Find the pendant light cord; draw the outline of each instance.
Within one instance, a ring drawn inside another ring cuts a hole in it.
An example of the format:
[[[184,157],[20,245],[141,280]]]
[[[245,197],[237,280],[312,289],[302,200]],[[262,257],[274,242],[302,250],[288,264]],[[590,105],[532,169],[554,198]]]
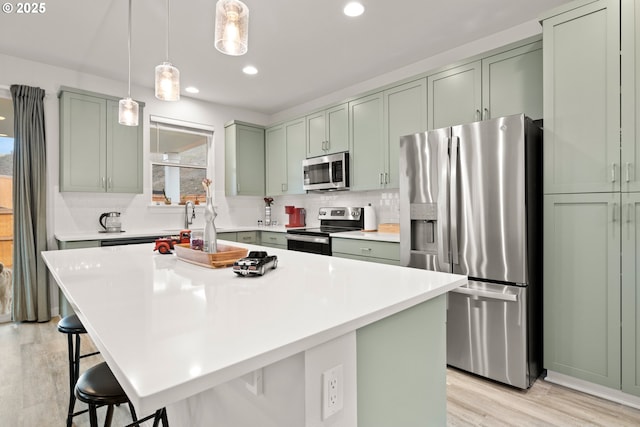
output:
[[[169,36],[169,32],[170,2],[169,0],[166,1],[167,9],[166,32],[166,62],[169,62],[169,40],[170,40]]]
[[[131,33],[132,21],[131,17],[132,13],[132,0],[129,0],[128,21],[128,97],[131,98],[130,92],[131,86]]]

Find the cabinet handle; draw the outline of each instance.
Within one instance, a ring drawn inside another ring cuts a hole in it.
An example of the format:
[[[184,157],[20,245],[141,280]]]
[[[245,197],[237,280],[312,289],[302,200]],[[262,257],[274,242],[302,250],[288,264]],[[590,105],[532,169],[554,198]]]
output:
[[[326,143],[326,150],[329,151],[330,149],[330,141],[328,140],[324,142]]]
[[[630,162],[627,162],[626,165],[626,181],[627,183],[630,182],[630,169],[631,165]]]
[[[389,184],[389,174],[387,173],[385,173],[385,184]]]
[[[102,177],[101,180],[101,187],[105,189],[106,189],[106,177]]]
[[[476,121],[480,121],[482,118],[481,112],[478,108],[476,111]]]
[[[113,187],[112,184],[112,179],[110,176],[107,181],[108,183],[108,188],[112,188]]]
[[[380,173],[380,184],[382,185],[384,184],[383,179],[384,179],[383,177],[383,173]]]
[[[361,251],[369,252],[373,249],[369,248],[361,247],[363,248],[360,248]]]
[[[483,120],[487,120],[489,117],[489,112],[488,108],[484,108],[483,113]]]
[[[240,187],[239,183],[237,183],[236,188],[237,193],[240,193]]]
[[[617,214],[616,216],[617,208],[617,203],[613,203],[612,218],[612,220],[614,223],[617,222]]]
[[[616,180],[616,163],[614,162],[611,167],[611,182],[615,182]]]

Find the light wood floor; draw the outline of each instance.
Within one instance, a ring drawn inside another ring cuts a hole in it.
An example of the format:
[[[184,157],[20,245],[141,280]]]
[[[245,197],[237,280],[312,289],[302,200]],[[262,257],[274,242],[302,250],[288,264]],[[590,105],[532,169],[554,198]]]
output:
[[[539,380],[528,391],[521,391],[454,370],[450,369],[447,376],[448,426],[608,426],[640,426],[640,411]],[[0,324],[0,426],[21,427],[64,427],[68,402],[68,373],[66,336],[56,330],[58,318],[46,323]],[[122,406],[115,410],[114,426],[121,426],[130,422],[128,410]],[[99,355],[81,360],[83,370],[102,361]],[[89,426],[87,413],[74,418],[74,426]],[[85,335],[82,340],[84,353],[94,351],[90,339]]]

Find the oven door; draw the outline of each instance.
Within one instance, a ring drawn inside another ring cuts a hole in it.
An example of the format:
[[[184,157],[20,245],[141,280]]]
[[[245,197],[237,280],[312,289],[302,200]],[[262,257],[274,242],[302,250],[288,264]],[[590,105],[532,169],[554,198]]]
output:
[[[318,236],[288,233],[287,233],[286,237],[287,239],[287,249],[290,250],[331,256],[331,250],[330,237],[326,236]]]

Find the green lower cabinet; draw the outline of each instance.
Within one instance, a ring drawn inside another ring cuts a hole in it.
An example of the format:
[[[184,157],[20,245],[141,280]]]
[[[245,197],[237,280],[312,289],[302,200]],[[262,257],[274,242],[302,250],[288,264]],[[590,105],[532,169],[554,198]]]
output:
[[[394,265],[400,265],[400,252],[399,243],[367,240],[336,238],[332,238],[332,255],[338,257],[361,260]]]
[[[628,221],[628,215],[621,219],[621,193],[592,193],[586,194],[544,195],[544,368],[587,381],[620,390],[621,378],[621,334],[620,330],[621,314],[620,254],[621,242],[621,221]]]
[[[622,296],[622,392],[640,396],[640,265],[638,261],[640,254],[640,193],[627,193],[622,196]]]
[[[242,232],[237,232],[236,235],[236,241],[241,243],[254,244],[258,243],[258,239],[257,236],[258,232],[256,231],[244,231]]]
[[[237,238],[237,233],[235,232],[221,232],[217,233],[217,239],[230,241],[234,241],[234,242],[238,241]]]
[[[264,246],[278,248],[283,249],[287,249],[287,244],[286,233],[263,231],[261,233],[261,245]]]

